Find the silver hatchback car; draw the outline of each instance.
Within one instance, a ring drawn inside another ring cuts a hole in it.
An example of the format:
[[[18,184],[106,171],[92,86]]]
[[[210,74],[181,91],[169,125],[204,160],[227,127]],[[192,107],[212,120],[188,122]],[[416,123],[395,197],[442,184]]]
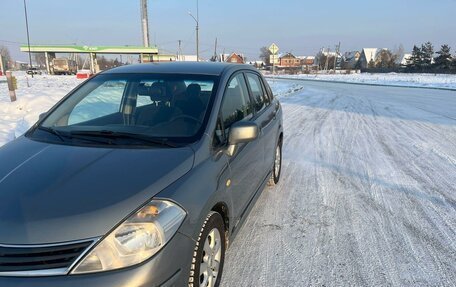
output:
[[[48,112],[25,135],[0,148],[0,286],[74,287],[87,286],[218,286],[221,279],[226,249],[267,183],[273,185],[280,181],[283,133],[281,105],[258,70],[246,65],[211,63],[167,63],[125,66],[104,72],[78,86]]]

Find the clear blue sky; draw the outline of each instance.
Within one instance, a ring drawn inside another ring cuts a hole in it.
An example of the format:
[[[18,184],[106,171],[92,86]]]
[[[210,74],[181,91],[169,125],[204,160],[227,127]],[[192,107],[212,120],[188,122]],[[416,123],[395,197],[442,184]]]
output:
[[[322,46],[334,48],[335,44],[341,41],[343,51],[358,50],[364,47],[382,47],[393,48],[403,44],[406,50],[410,50],[415,43],[420,44],[426,41],[432,41],[436,47],[447,42],[456,51],[456,0],[394,0],[372,1],[348,0],[344,1],[266,0],[199,0],[200,12],[200,36],[202,56],[209,57],[213,52],[214,40],[218,36],[220,52],[242,51],[251,60],[258,58],[260,47],[267,46],[273,42],[277,43],[283,53],[290,51],[298,55],[314,55]],[[139,0],[27,0],[31,40],[31,44],[67,44],[76,43],[82,45],[141,45],[141,37]],[[149,0],[150,31],[152,42],[158,45],[164,53],[176,53],[178,40],[183,40],[183,52],[189,54],[195,53],[195,23],[186,12],[191,11],[196,15],[196,0]],[[26,43],[25,25],[22,0],[1,0],[0,5],[0,45],[7,45],[15,59],[26,60],[26,55],[18,51],[19,43]]]

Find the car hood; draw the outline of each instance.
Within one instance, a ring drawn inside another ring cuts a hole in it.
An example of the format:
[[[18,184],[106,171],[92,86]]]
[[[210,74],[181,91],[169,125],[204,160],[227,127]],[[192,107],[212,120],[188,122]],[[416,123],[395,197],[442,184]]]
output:
[[[41,143],[22,137],[0,149],[0,244],[36,244],[60,242],[103,236],[127,216],[162,190],[192,169],[194,154],[190,147],[176,148],[123,149],[91,147],[81,147]]]

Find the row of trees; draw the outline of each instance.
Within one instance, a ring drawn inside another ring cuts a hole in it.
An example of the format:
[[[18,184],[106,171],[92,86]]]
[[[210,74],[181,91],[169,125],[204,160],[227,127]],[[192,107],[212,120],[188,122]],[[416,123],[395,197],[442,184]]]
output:
[[[414,72],[456,72],[456,56],[452,58],[451,51],[451,47],[445,44],[441,46],[440,50],[434,53],[434,48],[432,43],[428,42],[420,46],[415,45],[413,48],[411,57],[408,61],[407,66],[407,70]]]
[[[405,67],[401,63],[404,52],[402,47],[392,53],[390,50],[382,50],[375,60],[371,60],[368,64],[368,68],[371,69],[396,70],[408,72],[421,72],[444,73],[452,73],[456,72],[456,56],[452,58],[450,45],[442,45],[439,51],[435,52],[434,47],[431,42],[426,42],[420,46],[414,45],[411,57],[405,61],[407,61]]]

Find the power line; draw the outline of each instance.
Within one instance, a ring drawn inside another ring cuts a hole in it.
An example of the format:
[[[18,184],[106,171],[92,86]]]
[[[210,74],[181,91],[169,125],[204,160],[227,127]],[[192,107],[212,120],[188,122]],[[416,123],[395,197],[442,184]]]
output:
[[[0,42],[14,44],[19,44],[22,45],[27,43],[19,42],[12,41],[6,40],[1,40],[0,38]]]

